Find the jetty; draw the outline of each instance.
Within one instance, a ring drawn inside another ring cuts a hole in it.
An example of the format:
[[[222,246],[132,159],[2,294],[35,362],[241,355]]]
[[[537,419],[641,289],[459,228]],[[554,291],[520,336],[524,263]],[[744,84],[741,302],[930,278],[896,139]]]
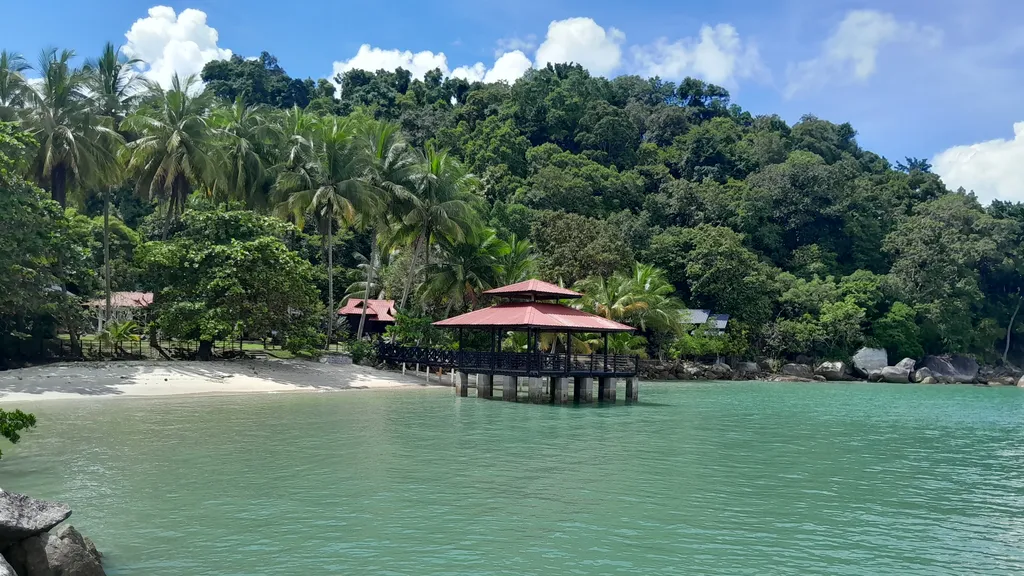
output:
[[[582,298],[580,293],[538,280],[526,281],[485,291],[483,294],[503,300],[495,305],[436,322],[434,326],[457,330],[458,348],[453,350],[378,343],[378,355],[384,361],[405,367],[409,364],[456,371],[455,389],[458,396],[468,396],[470,376],[475,375],[477,397],[489,399],[494,398],[496,388],[500,388],[505,401],[519,401],[519,380],[527,381],[528,401],[535,403],[594,403],[597,383],[596,402],[615,402],[619,382],[624,381],[626,402],[638,401],[639,356],[609,353],[608,334],[634,331],[633,327],[568,306],[561,301]],[[500,344],[510,332],[526,333],[525,350],[503,351]],[[589,339],[600,338],[602,342],[601,353],[577,353],[587,346],[572,337],[586,334]],[[474,338],[475,347],[467,346],[465,337],[468,330],[487,333],[487,338]],[[542,340],[548,350],[542,351]]]

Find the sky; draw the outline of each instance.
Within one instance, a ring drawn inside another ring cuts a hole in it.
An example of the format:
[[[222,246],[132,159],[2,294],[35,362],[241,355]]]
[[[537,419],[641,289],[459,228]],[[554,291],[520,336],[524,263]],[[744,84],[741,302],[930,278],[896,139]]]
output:
[[[148,62],[143,73],[163,83],[174,73],[197,73],[207,61],[237,54],[247,57],[270,51],[292,77],[329,78],[342,70],[405,67],[417,75],[435,67],[468,79],[513,81],[530,67],[558,61],[576,61],[596,75],[641,74],[675,81],[692,75],[729,88],[735,102],[755,114],[777,113],[792,124],[805,114],[854,125],[860,145],[895,162],[906,157],[929,158],[948,187],[974,190],[982,202],[998,199],[1024,202],[1024,2],[1017,0],[722,0],[697,2],[689,0],[525,0],[502,2],[459,0],[364,2],[333,0],[195,0],[163,4],[126,0],[106,0],[100,10],[90,2],[39,0],[6,5],[0,48],[23,53],[32,61],[44,47],[71,48],[84,57],[98,54],[106,40],[124,46],[125,51]]]

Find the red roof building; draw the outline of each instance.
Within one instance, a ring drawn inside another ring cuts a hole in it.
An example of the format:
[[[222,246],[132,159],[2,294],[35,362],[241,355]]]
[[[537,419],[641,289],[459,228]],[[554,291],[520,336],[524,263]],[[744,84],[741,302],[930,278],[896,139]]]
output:
[[[434,326],[450,328],[476,328],[480,329],[503,328],[507,330],[522,330],[533,329],[539,332],[624,332],[633,331],[632,327],[586,312],[560,304],[535,302],[509,302],[497,304],[491,307],[474,311],[448,319],[435,322]]]
[[[153,302],[154,294],[151,292],[111,292],[111,308],[148,308]],[[105,308],[106,304],[105,297],[87,301],[84,305],[90,308]]]
[[[508,298],[534,300],[549,300],[572,299],[581,298],[581,294],[541,280],[532,279],[510,285],[485,291],[482,294]]]
[[[395,322],[395,300],[390,300],[370,299],[367,306],[366,315],[368,321],[391,323]],[[361,316],[363,312],[363,306],[364,300],[357,298],[350,298],[342,308],[338,309],[337,315],[352,315]]]

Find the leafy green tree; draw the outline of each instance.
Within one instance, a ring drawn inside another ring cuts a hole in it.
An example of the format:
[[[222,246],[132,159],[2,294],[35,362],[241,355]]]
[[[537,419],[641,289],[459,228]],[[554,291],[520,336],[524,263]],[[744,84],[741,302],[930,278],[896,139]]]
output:
[[[218,141],[215,147],[220,153],[218,157],[219,166],[214,171],[217,176],[216,189],[223,189],[229,199],[244,201],[249,207],[264,207],[267,203],[270,180],[267,168],[272,163],[275,151],[271,149],[271,144],[279,139],[277,126],[272,123],[259,105],[246,105],[239,96],[230,106],[216,109],[210,119],[209,125]]]
[[[917,313],[909,306],[901,302],[895,302],[887,313],[873,323],[872,338],[875,343],[889,351],[893,357],[906,358],[921,358],[925,353],[920,341],[920,331],[916,321]]]
[[[256,59],[246,59],[237,54],[226,60],[214,60],[207,63],[202,70],[201,76],[208,89],[219,98],[229,101],[234,101],[240,98],[249,105],[259,105],[276,108],[287,109],[297,106],[304,109],[314,97],[322,97],[333,98],[333,90],[327,90],[310,80],[293,79],[279,66],[277,58],[265,51]]]
[[[2,436],[13,444],[17,444],[21,440],[20,433],[21,431],[32,428],[36,425],[36,417],[32,414],[23,412],[19,409],[9,411],[0,409],[0,436]],[[0,452],[0,458],[2,458],[2,452]]]
[[[131,320],[120,322],[110,321],[105,324],[103,329],[99,334],[101,342],[111,347],[117,352],[121,354],[127,354],[123,347],[123,342],[136,342],[140,340],[139,332],[140,328],[138,324]]]
[[[531,235],[535,242],[538,254],[538,273],[542,278],[555,282],[561,281],[568,285],[590,276],[608,277],[616,271],[628,269],[633,265],[634,256],[619,230],[603,225],[601,221],[576,214],[565,214],[553,212],[539,213],[533,224]]]
[[[169,240],[148,242],[138,249],[138,258],[145,272],[146,283],[156,294],[154,305],[161,332],[172,338],[199,341],[199,359],[210,359],[213,341],[244,336],[251,338],[265,338],[276,332],[293,349],[311,348],[317,341],[317,329],[323,310],[313,282],[313,267],[287,247],[281,237],[296,233],[292,227],[278,220],[245,211],[219,211],[191,210],[182,216],[182,230]]]
[[[428,271],[425,288],[425,300],[445,303],[444,317],[450,316],[452,309],[461,310],[468,306],[474,309],[480,298],[480,292],[497,286],[495,280],[500,268],[500,259],[508,249],[507,245],[494,234],[493,230],[483,229],[472,232],[461,240],[452,241],[444,238],[439,242],[440,250],[439,258]]]

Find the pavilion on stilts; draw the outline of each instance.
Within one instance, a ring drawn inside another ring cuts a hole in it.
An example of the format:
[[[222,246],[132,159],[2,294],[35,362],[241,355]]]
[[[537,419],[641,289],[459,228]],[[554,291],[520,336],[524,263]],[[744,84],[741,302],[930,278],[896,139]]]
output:
[[[378,354],[386,362],[403,365],[415,364],[458,371],[455,386],[458,396],[468,396],[470,375],[476,375],[477,397],[492,398],[495,386],[502,388],[502,398],[507,401],[518,401],[519,379],[527,380],[529,402],[566,404],[570,402],[589,403],[594,402],[594,381],[598,382],[597,397],[598,402],[615,402],[617,382],[625,379],[626,402],[637,401],[639,356],[608,353],[608,333],[634,331],[632,327],[562,304],[561,300],[581,298],[581,294],[543,281],[530,280],[483,292],[504,301],[492,306],[436,322],[435,326],[458,330],[459,350],[446,350],[379,343]],[[577,354],[573,352],[573,334],[602,334],[604,346],[601,354]],[[469,350],[463,347],[464,330],[478,330],[489,332],[489,349]],[[526,332],[526,351],[501,351],[501,343],[508,332]],[[539,344],[543,334],[552,334],[554,343],[549,352],[541,352]],[[559,348],[559,340],[563,336],[564,344]]]

